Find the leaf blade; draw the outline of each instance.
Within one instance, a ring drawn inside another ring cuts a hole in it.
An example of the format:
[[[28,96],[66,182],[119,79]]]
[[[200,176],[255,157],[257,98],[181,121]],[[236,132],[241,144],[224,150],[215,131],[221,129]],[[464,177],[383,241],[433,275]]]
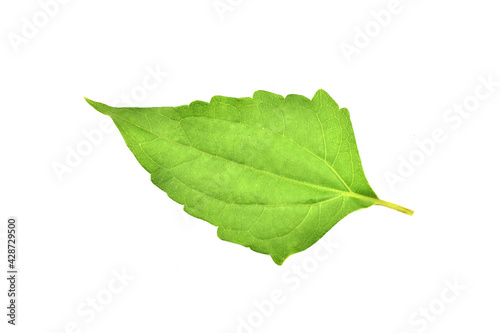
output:
[[[96,110],[111,117],[138,161],[151,175],[151,181],[177,202],[184,205],[185,211],[218,227],[218,238],[246,246],[257,252],[268,254],[280,265],[291,254],[302,251],[316,242],[342,218],[355,211],[381,203],[364,175],[347,109],[340,109],[333,99],[323,90],[319,90],[311,100],[299,95],[282,96],[264,91],[256,91],[252,98],[235,98],[214,96],[209,103],[197,101],[185,106],[158,108],[114,108],[101,103],[87,100]]]

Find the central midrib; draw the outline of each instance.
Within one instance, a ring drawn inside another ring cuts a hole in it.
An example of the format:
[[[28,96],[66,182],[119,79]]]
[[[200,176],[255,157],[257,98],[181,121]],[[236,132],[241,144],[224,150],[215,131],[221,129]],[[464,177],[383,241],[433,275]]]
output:
[[[270,172],[254,168],[250,166],[243,164],[215,155],[206,152],[195,147],[189,146],[164,137],[157,134],[143,127],[138,125],[123,117],[115,113],[108,111],[108,113],[141,129],[159,138],[160,139],[185,148],[190,149],[208,156],[222,160],[251,170],[257,172],[288,181],[294,182],[303,185],[327,191],[340,193],[344,195],[354,197],[371,202],[376,203],[381,200],[375,198],[369,197],[350,191],[344,191],[321,186],[298,180],[281,176],[277,174]],[[315,155],[311,153],[312,155],[317,156]]]

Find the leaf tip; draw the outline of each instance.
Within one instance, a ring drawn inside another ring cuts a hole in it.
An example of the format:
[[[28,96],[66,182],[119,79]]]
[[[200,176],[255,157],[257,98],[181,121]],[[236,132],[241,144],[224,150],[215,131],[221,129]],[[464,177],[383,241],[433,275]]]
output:
[[[96,102],[84,96],[83,97],[87,103],[90,103],[88,104],[93,105],[93,103],[97,103]]]
[[[110,107],[102,103],[97,102],[90,99],[86,97],[84,97],[85,101],[90,105],[96,110],[103,114],[108,115],[107,109],[111,108]]]

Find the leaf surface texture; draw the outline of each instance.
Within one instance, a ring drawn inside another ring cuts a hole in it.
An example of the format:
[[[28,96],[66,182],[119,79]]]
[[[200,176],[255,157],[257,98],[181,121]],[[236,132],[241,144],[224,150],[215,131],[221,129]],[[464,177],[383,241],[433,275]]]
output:
[[[338,222],[351,212],[377,204],[381,204],[410,214],[414,212],[378,199],[364,175],[348,110],[340,107],[324,90],[319,90],[311,100],[301,95],[282,96],[264,91],[256,91],[252,98],[237,98],[214,96],[209,103],[200,101],[177,107],[129,108],[114,108],[98,102],[86,100],[98,111],[111,117],[121,133],[127,145],[140,163],[151,175],[152,182],[185,208],[187,213],[217,226],[217,234],[221,239],[246,246],[257,252],[270,255],[277,264],[282,264],[287,257],[310,247]]]

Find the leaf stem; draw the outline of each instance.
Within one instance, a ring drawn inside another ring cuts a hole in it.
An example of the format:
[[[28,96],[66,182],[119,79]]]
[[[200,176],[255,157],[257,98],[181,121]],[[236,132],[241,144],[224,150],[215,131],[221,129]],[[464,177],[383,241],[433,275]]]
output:
[[[382,200],[377,200],[376,199],[375,204],[387,207],[406,214],[412,216],[414,213],[414,211],[409,209],[390,202]]]
[[[396,204],[383,200],[358,194],[352,192],[345,193],[345,196],[346,195],[364,200],[373,202],[374,204],[384,206],[395,210],[408,215],[412,216],[414,213],[414,211]]]

